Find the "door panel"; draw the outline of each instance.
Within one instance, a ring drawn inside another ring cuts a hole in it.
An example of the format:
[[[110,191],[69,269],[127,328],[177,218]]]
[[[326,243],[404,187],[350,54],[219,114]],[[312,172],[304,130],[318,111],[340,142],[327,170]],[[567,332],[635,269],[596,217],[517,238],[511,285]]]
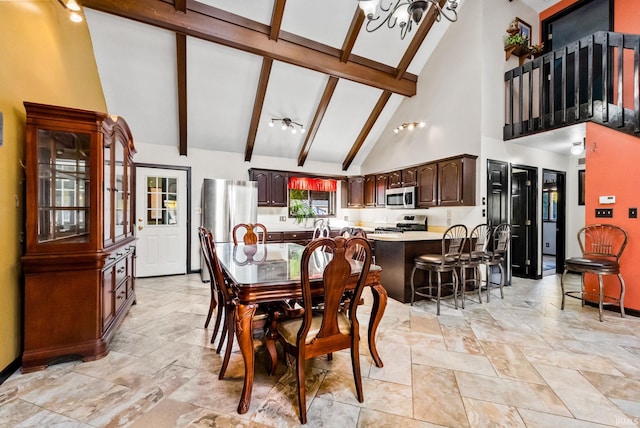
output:
[[[500,224],[509,222],[508,211],[508,193],[509,171],[508,164],[502,161],[488,160],[487,169],[487,224],[494,227]],[[503,267],[505,274],[505,284],[511,284],[511,271],[509,259],[509,253],[503,263]],[[499,278],[498,272],[492,272],[492,281],[497,282]]]
[[[538,278],[538,272],[537,205],[537,168],[522,166],[513,166],[511,173],[511,210],[512,240],[511,245],[512,253],[511,258],[513,275],[528,278]]]
[[[136,277],[143,277],[164,275],[183,274],[187,272],[187,179],[187,172],[183,170],[137,167],[136,172],[136,237],[138,237],[136,255]]]

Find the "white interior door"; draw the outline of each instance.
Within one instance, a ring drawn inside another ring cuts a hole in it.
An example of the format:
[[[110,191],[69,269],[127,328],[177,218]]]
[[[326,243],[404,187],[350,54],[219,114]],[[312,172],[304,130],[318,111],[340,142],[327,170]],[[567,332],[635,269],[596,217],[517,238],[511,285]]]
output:
[[[136,252],[136,277],[182,274],[186,273],[187,265],[186,257],[187,251],[187,171],[178,170],[142,167],[136,167],[136,237],[138,238]]]

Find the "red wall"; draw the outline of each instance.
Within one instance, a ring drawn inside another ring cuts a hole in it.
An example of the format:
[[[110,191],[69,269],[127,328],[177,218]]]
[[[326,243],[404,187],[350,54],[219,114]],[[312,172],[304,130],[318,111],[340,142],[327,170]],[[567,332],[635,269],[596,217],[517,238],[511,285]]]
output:
[[[626,284],[625,308],[640,310],[640,219],[628,219],[628,208],[640,208],[640,139],[593,123],[587,123],[586,134],[585,213],[585,224],[608,222],[624,228],[629,235],[629,241],[621,259],[622,275]],[[614,0],[614,31],[635,34],[640,34],[640,0]],[[563,0],[540,14],[540,21],[577,2],[579,0]],[[615,214],[612,219],[595,218],[595,209],[601,207],[613,208]],[[616,278],[608,278],[606,284],[606,294],[616,296],[619,290]],[[616,204],[604,206],[599,204],[599,196],[612,195],[616,196]],[[625,93],[629,93],[632,82],[625,76]],[[632,65],[625,63],[625,70],[633,70]],[[629,99],[624,99],[625,106],[632,107]],[[587,284],[595,284],[594,278],[589,278]],[[626,57],[624,61],[633,61]]]

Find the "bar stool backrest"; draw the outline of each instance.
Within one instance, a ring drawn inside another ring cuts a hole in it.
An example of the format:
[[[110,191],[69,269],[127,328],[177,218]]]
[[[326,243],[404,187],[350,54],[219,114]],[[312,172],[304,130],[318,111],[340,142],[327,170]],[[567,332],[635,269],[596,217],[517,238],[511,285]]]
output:
[[[628,239],[628,234],[624,229],[618,226],[610,224],[596,224],[583,227],[578,233],[578,240],[583,256],[591,256],[611,258],[618,261],[626,246]]]

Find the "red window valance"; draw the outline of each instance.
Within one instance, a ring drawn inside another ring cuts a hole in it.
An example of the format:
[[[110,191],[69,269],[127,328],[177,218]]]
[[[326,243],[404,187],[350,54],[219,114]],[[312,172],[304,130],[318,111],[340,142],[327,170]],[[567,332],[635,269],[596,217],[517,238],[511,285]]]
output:
[[[288,188],[290,189],[315,191],[336,192],[337,188],[336,180],[304,177],[290,177],[288,183]]]

